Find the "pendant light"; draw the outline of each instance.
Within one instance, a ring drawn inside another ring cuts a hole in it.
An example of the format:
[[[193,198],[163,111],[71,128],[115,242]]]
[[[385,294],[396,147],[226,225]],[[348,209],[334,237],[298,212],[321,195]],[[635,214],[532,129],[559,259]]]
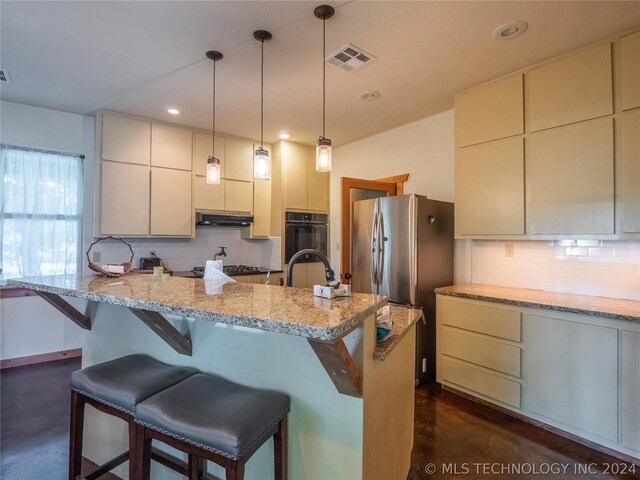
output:
[[[212,154],[207,158],[206,179],[207,184],[215,185],[219,185],[221,180],[220,160],[215,157],[215,105],[216,67],[216,63],[223,58],[223,54],[218,51],[206,51],[206,57],[213,61],[213,70],[212,93],[213,98],[212,105]]]
[[[314,9],[314,15],[323,21],[323,55],[322,59],[323,69],[323,103],[322,126],[322,134],[319,138],[316,145],[316,170],[319,172],[330,172],[332,169],[332,153],[331,140],[325,137],[325,121],[326,91],[326,55],[325,51],[326,47],[326,20],[331,18],[335,12],[334,8],[328,5],[320,5]]]
[[[255,150],[254,159],[253,177],[257,180],[269,180],[270,176],[270,170],[271,164],[268,152],[263,147],[264,113],[264,42],[271,40],[272,36],[270,32],[263,30],[258,30],[254,32],[253,37],[257,40],[261,42],[261,128],[260,147]]]

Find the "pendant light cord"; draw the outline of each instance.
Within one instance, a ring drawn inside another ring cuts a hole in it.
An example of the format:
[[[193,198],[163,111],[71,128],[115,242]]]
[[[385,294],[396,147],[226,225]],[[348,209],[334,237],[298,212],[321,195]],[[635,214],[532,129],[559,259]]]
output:
[[[264,117],[264,38],[261,42],[261,139],[260,148],[263,149],[263,139]]]
[[[322,135],[325,139],[325,115],[326,101],[325,97],[326,87],[326,71],[325,73],[326,65],[325,59],[326,55],[326,21],[327,20],[323,19],[323,55],[322,59],[323,67],[323,126]]]
[[[215,158],[215,115],[216,93],[216,62],[214,59],[213,64],[213,79],[212,90],[213,94],[212,109],[212,157]]]

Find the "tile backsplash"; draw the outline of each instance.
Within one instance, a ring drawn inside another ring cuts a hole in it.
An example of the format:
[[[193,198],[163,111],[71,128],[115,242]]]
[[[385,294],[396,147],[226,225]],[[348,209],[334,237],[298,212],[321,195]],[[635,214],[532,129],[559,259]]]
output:
[[[640,241],[578,240],[521,241],[474,240],[472,244],[471,274],[472,282],[560,292],[630,299],[640,301]],[[513,257],[505,256],[505,244],[513,244]]]
[[[270,268],[283,268],[280,261],[281,255],[281,247],[280,238],[276,237],[258,240],[247,240],[240,238],[241,228],[222,228],[200,227],[196,229],[196,237],[183,239],[169,238],[127,238],[126,241],[131,244],[134,251],[134,266],[138,269],[140,257],[149,257],[149,251],[155,251],[158,257],[162,259],[167,268],[174,270],[189,270],[195,266],[204,265],[206,260],[212,259],[219,246],[226,246],[227,257],[220,258],[226,264],[242,264]],[[129,248],[121,242],[114,240],[104,240],[95,245],[91,252],[100,252],[100,264],[113,263],[121,263],[128,260],[130,256]]]

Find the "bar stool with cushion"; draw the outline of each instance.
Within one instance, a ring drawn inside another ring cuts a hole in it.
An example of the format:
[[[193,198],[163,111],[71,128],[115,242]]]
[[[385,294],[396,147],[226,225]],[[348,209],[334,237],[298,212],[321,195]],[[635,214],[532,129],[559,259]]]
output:
[[[129,446],[130,450],[116,457],[85,477],[88,480],[97,478],[133,457],[132,449],[136,446],[135,435],[138,430],[135,426],[133,415],[139,402],[198,373],[198,369],[168,365],[146,355],[134,354],[91,366],[72,373],[70,382],[71,396],[70,446],[69,467],[69,479],[74,480],[81,476],[84,411],[85,404],[89,404],[100,411],[118,417],[129,424]],[[130,461],[129,473],[131,480],[138,476],[136,462]]]
[[[135,438],[141,443],[135,448],[135,454],[139,456],[141,480],[148,480],[150,475],[151,440],[157,439],[189,455],[189,479],[197,480],[207,473],[204,468],[205,459],[225,467],[227,480],[243,479],[244,465],[258,448],[270,438],[274,438],[275,479],[283,480],[287,479],[287,417],[290,407],[290,398],[282,393],[245,387],[213,375],[197,374],[141,402],[136,409],[135,418],[141,429]]]

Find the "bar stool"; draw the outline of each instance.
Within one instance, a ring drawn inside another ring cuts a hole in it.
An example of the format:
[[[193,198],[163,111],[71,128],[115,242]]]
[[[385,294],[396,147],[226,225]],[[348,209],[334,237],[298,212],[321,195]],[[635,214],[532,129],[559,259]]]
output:
[[[290,407],[290,398],[282,393],[245,387],[213,375],[197,374],[141,402],[136,409],[135,420],[140,429],[136,436],[138,443],[133,453],[138,456],[140,479],[148,480],[150,475],[151,441],[155,438],[189,455],[189,480],[198,480],[205,475],[205,460],[210,460],[226,469],[226,480],[243,480],[244,466],[255,451],[270,438],[274,437],[274,467],[276,480],[287,480],[287,417]]]
[[[134,354],[91,366],[72,373],[70,382],[71,394],[69,480],[81,478],[83,431],[85,403],[91,405],[100,411],[117,417],[128,423],[129,433],[129,450],[109,461],[84,478],[92,480],[106,473],[134,456],[132,450],[136,446],[135,435],[138,430],[135,425],[133,415],[139,402],[200,372],[193,368],[170,366],[146,355]],[[129,461],[129,475],[132,480],[138,476],[135,462]]]

